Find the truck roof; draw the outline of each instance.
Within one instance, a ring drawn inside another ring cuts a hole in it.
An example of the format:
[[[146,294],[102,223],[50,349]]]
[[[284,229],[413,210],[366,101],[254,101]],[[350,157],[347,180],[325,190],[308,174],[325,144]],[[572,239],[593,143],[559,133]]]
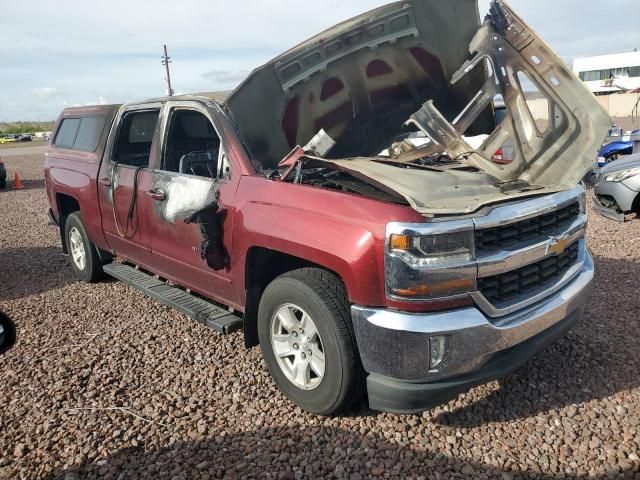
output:
[[[82,117],[95,115],[98,114],[107,114],[116,110],[122,105],[118,104],[109,104],[107,105],[89,105],[73,107],[69,107],[64,109],[61,116],[67,117],[76,116]]]
[[[197,92],[199,93],[194,93],[179,95],[158,97],[149,99],[142,101],[129,103],[126,105],[138,105],[150,103],[163,103],[168,101],[185,100],[196,100],[204,98],[215,101],[215,102],[223,105],[231,92]]]
[[[196,100],[205,98],[223,104],[231,92],[199,92],[197,93],[179,95],[158,97],[145,100],[127,103],[126,105],[142,105],[152,103],[163,103],[172,100]],[[63,116],[88,116],[103,113],[109,113],[119,108],[124,104],[109,104],[107,105],[92,105],[73,107],[69,107],[63,110]]]

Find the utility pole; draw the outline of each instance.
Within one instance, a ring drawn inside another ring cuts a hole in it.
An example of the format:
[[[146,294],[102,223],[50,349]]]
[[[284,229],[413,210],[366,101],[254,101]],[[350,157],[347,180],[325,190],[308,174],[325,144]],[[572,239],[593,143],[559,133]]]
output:
[[[162,58],[162,65],[164,65],[166,69],[166,78],[168,89],[168,96],[172,96],[174,92],[173,91],[171,84],[170,72],[169,63],[171,63],[170,58],[168,55],[166,43],[164,46],[164,54]]]

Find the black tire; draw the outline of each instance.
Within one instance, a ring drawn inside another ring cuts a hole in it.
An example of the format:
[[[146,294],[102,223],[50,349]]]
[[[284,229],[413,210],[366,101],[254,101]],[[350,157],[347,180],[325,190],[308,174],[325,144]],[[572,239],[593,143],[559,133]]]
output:
[[[261,347],[266,364],[277,386],[288,398],[301,408],[311,413],[322,415],[331,415],[339,413],[361,400],[365,378],[356,343],[350,313],[350,307],[343,282],[332,273],[316,268],[305,268],[287,273],[275,279],[265,290],[260,301],[258,316],[258,333]],[[271,323],[276,311],[285,304],[293,304],[300,307],[313,319],[322,342],[325,359],[325,372],[318,386],[312,390],[304,390],[287,378],[277,361],[271,342]]]
[[[0,181],[0,189],[5,189],[6,187],[6,178],[1,180]]]
[[[618,153],[614,153],[605,158],[606,165],[607,164],[613,162],[625,155],[623,154]]]
[[[103,271],[101,262],[95,245],[90,241],[83,224],[81,212],[76,212],[71,214],[66,218],[65,225],[65,239],[69,255],[69,260],[74,272],[78,279],[84,282],[92,283],[104,278],[105,275]],[[70,235],[75,228],[80,235],[85,254],[85,259],[84,268],[80,268],[73,257]]]

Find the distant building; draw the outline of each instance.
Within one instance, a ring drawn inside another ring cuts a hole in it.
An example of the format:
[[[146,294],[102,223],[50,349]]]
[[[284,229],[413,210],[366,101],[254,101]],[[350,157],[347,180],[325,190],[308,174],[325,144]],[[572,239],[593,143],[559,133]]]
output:
[[[580,78],[595,94],[599,95],[615,93],[639,89],[640,87],[640,52],[634,52],[574,59],[573,70]]]

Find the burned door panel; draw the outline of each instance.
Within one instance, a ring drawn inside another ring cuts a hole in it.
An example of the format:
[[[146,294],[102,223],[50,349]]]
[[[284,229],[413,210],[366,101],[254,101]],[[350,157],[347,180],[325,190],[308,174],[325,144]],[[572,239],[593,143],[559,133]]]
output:
[[[222,227],[219,216],[219,184],[215,181],[189,176],[164,174],[158,171],[154,177],[152,191],[165,196],[164,200],[155,201],[155,209],[160,219],[175,226],[177,221],[181,221],[187,225],[196,225],[200,231],[201,241],[199,252],[202,260],[206,261],[207,265],[214,270],[220,270],[226,267],[227,257],[222,246]]]
[[[162,276],[193,290],[230,304],[235,304],[235,293],[232,287],[232,278],[229,266],[230,251],[225,247],[231,245],[233,221],[233,216],[227,209],[233,197],[233,187],[230,183],[218,182],[211,179],[169,172],[155,171],[151,191],[162,196],[154,202],[150,220],[153,224],[153,236],[151,244],[152,254],[155,270]]]

